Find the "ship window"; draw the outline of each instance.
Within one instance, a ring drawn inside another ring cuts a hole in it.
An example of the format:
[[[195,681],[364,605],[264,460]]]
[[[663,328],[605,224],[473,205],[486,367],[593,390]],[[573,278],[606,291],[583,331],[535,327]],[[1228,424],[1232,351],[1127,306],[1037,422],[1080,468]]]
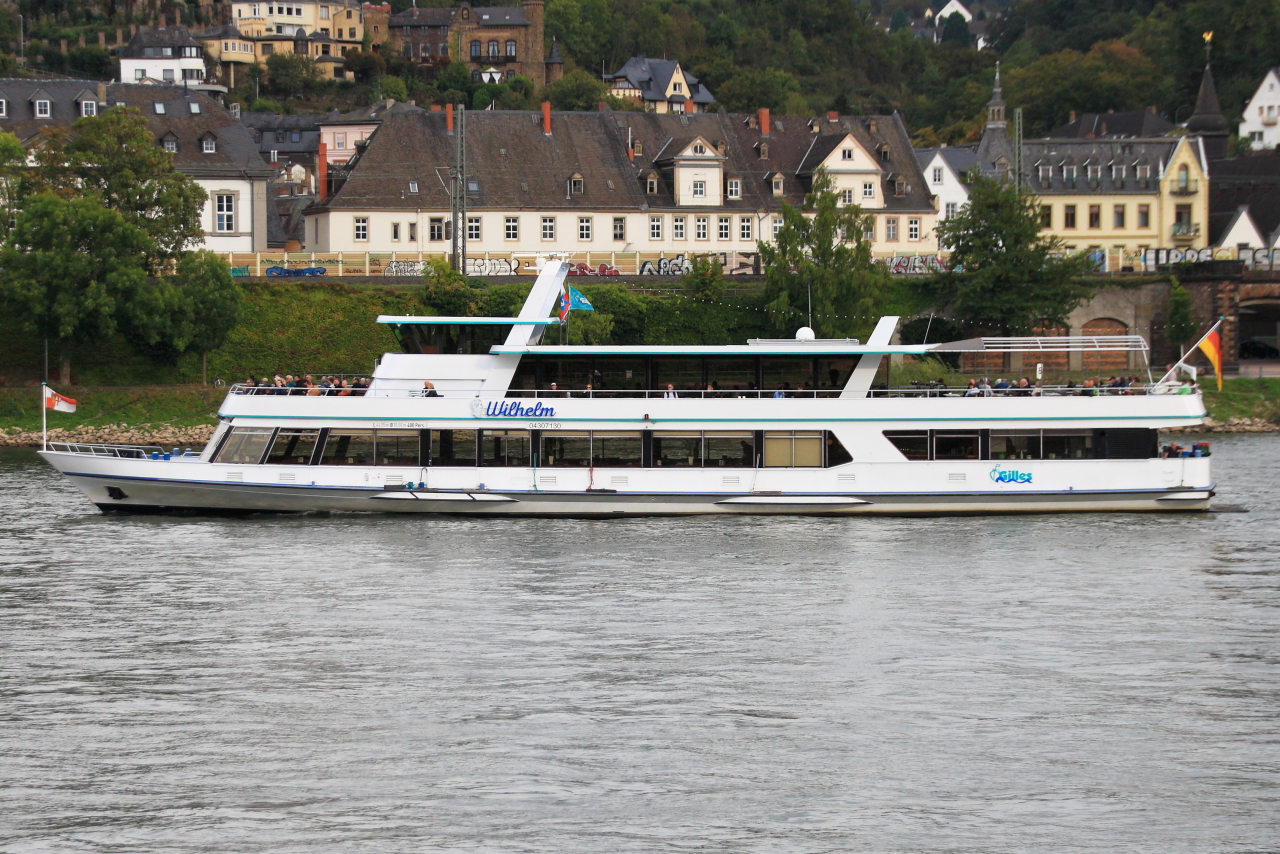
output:
[[[320,462],[321,465],[346,465],[369,466],[374,465],[376,448],[373,431],[349,430],[335,430],[330,431],[324,447]]]
[[[709,467],[755,467],[755,438],[752,432],[706,432],[705,437],[705,464]]]
[[[418,466],[420,457],[420,436],[418,430],[377,430],[376,435],[376,465]]]
[[[756,385],[756,367],[755,360],[751,358],[707,358],[706,363],[706,382],[713,387],[714,391],[723,393],[754,390]],[[733,396],[728,393],[722,396]]]
[[[852,461],[852,456],[834,434],[829,431],[825,433],[826,451],[826,457],[823,464],[828,467],[842,465]]]
[[[1158,431],[1147,428],[1123,428],[1100,431],[1101,447],[1105,449],[1106,459],[1147,459],[1159,457]]]
[[[548,467],[587,467],[591,465],[591,439],[589,433],[581,432],[574,433],[566,432],[543,432],[541,439],[541,457],[538,464]]]
[[[319,430],[290,430],[282,429],[277,435],[265,464],[284,465],[309,465],[319,438]]]
[[[823,433],[814,431],[764,432],[763,467],[821,467],[823,455]]]
[[[504,430],[485,430],[483,434],[481,464],[485,466],[506,467],[528,467],[530,463],[530,433],[526,431]]]
[[[994,460],[1035,460],[1041,458],[1041,439],[1039,430],[1021,433],[1013,431],[997,431],[993,430],[990,439],[990,458]]]
[[[631,395],[624,392],[633,391],[639,392],[648,388],[645,359],[596,359],[592,373],[592,387],[598,393],[603,393],[607,396],[645,396],[642,394]]]
[[[231,433],[213,461],[217,463],[254,464],[259,463],[269,443],[274,430],[270,428],[237,428],[232,428]]]
[[[813,359],[805,357],[762,358],[762,388],[767,391],[778,391],[789,392],[812,388]]]
[[[702,360],[695,358],[662,358],[653,360],[655,375],[655,388],[664,392],[668,384],[672,385],[676,391],[687,390],[700,390],[704,388],[702,380]]]
[[[582,390],[591,380],[591,359],[543,359],[541,363],[542,386],[548,389],[551,383],[557,383],[557,392],[561,394],[575,390]]]
[[[975,431],[969,432],[935,431],[934,436],[934,460],[976,460],[981,459],[980,448],[980,435]]]
[[[431,465],[446,467],[474,467],[476,463],[476,430],[432,430],[431,435]]]
[[[700,433],[658,433],[653,436],[653,455],[654,465],[660,467],[702,467],[702,437]]]
[[[1093,436],[1091,431],[1047,430],[1043,432],[1043,459],[1093,459]]]
[[[817,363],[816,379],[820,397],[838,397],[854,370],[856,360],[847,358],[818,358]]]
[[[642,437],[640,432],[598,432],[592,434],[592,465],[596,467],[639,467],[642,463]]]
[[[909,460],[929,460],[929,436],[928,431],[896,431],[884,433],[885,437]]]

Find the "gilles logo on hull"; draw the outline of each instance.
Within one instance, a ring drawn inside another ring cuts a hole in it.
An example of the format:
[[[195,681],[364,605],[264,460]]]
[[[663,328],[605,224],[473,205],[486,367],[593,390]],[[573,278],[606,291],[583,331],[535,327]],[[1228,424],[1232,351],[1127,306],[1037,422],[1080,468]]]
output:
[[[1032,483],[1032,473],[1013,470],[1005,470],[997,466],[990,471],[990,477],[994,483],[1028,484]]]
[[[545,406],[539,401],[531,405],[525,405],[517,401],[489,401],[483,408],[482,412],[484,417],[527,418],[547,418],[555,416],[555,407]],[[480,400],[476,400],[472,406],[473,412],[478,418],[481,414]]]

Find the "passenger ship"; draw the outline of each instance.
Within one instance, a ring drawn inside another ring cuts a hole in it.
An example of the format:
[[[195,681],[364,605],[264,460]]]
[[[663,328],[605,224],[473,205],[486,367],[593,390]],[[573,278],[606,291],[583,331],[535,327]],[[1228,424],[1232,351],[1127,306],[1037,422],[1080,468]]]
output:
[[[103,510],[326,511],[542,516],[598,516],[714,514],[883,514],[1207,510],[1214,490],[1208,454],[1170,456],[1159,448],[1158,429],[1201,425],[1206,413],[1199,394],[1175,394],[1160,384],[1089,396],[1053,387],[1035,395],[967,396],[947,390],[885,387],[876,374],[892,357],[974,351],[1038,353],[1105,349],[1147,352],[1141,337],[977,339],[947,344],[892,345],[897,317],[882,318],[868,340],[815,340],[807,328],[794,340],[755,340],[735,346],[566,346],[542,342],[564,286],[566,266],[548,260],[517,317],[379,317],[395,331],[404,352],[383,356],[364,395],[284,394],[244,386],[232,386],[219,411],[220,424],[203,453],[125,446],[50,443],[41,454]],[[429,380],[439,395],[422,396]]]

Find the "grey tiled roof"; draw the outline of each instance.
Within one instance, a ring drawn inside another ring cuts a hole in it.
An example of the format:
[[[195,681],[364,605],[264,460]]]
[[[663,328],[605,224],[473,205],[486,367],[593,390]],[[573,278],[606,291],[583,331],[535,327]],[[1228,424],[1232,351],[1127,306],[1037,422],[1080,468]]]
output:
[[[1137,137],[1150,138],[1164,135],[1175,128],[1173,124],[1152,110],[1135,110],[1129,111],[1102,113],[1083,113],[1076,120],[1054,130],[1047,135],[1051,138],[1120,138]]]
[[[184,47],[201,47],[200,42],[196,41],[186,27],[179,26],[163,27],[140,27],[121,52],[122,56],[130,58],[143,57],[143,48],[169,47],[173,48]]]
[[[388,27],[417,26],[447,26],[451,24],[455,10],[450,8],[420,8],[415,6],[401,12],[391,15],[388,20]]]
[[[615,73],[606,77],[606,80],[626,79],[632,88],[638,89],[641,93],[641,98],[646,101],[686,100],[677,96],[667,97],[665,93],[678,65],[677,61],[636,56],[631,58]],[[699,104],[708,104],[714,101],[713,95],[686,69],[681,69],[690,89],[689,98]]]
[[[157,141],[171,133],[177,142],[174,164],[178,170],[195,177],[215,177],[248,172],[263,176],[270,174],[248,129],[214,100],[194,90],[171,86],[105,83],[105,101],[99,101],[99,111],[121,104],[140,110]],[[77,97],[88,91],[97,101],[98,81],[0,79],[0,97],[7,101],[6,117],[0,118],[0,132],[12,132],[27,146],[31,145],[42,129],[49,127],[68,127],[81,116]],[[51,100],[51,118],[35,119],[33,96],[38,90]],[[217,139],[216,153],[203,154],[200,140],[209,132]],[[200,113],[191,114],[190,103],[199,104]],[[164,104],[164,114],[156,114],[156,103]]]
[[[1218,241],[1240,206],[1247,205],[1251,216],[1264,236],[1274,235],[1280,228],[1280,153],[1270,151],[1233,158],[1210,161],[1210,236],[1213,243]]]
[[[995,177],[999,174],[992,164],[980,159],[972,147],[955,147],[916,149],[917,161],[923,171],[933,159],[935,155],[940,154],[949,167],[958,175],[962,175],[976,168],[980,174],[986,177]]]
[[[1108,193],[1132,192],[1148,193],[1155,189],[1162,163],[1167,163],[1178,143],[1176,138],[1154,138],[1150,139],[1118,139],[1114,140],[1084,139],[1026,140],[1023,144],[1023,172],[1026,183],[1038,195],[1057,193],[1078,194],[1085,191]],[[1144,189],[1136,182],[1136,166],[1149,166],[1151,183]],[[1076,166],[1075,187],[1069,187],[1062,173],[1062,166]],[[1123,181],[1113,181],[1110,168],[1113,164],[1127,166]],[[1088,177],[1087,166],[1103,167],[1095,187]],[[1039,173],[1040,166],[1051,167],[1051,174],[1046,186]]]

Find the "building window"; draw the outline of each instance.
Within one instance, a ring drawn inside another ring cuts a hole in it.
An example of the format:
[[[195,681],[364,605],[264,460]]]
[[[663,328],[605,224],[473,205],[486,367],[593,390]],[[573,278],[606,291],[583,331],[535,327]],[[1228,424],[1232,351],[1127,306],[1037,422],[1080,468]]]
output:
[[[1052,173],[1052,167],[1048,166],[1040,166],[1038,169],[1039,178],[1041,182],[1046,184],[1051,181]]]
[[[705,181],[693,181],[692,186],[692,196],[695,198],[705,198],[706,194],[706,185]]]
[[[35,103],[35,114],[36,118],[49,118],[51,114],[50,106],[51,102],[47,100],[37,100]]]
[[[481,238],[481,217],[468,217],[466,223],[466,237],[468,241],[479,241]]]
[[[1063,166],[1062,171],[1063,179],[1066,183],[1068,187],[1074,187],[1076,176],[1076,166]]]
[[[495,40],[490,40],[488,43],[488,56],[493,57],[497,57],[500,55],[499,50],[499,42]]]
[[[408,225],[408,242],[417,242],[417,222],[410,222]]]
[[[1111,165],[1111,179],[1116,182],[1121,182],[1124,180],[1126,172],[1126,166],[1122,165]]]
[[[365,243],[368,239],[368,217],[354,217],[354,240]]]
[[[519,240],[519,232],[518,217],[504,217],[504,239],[509,240]]]
[[[774,178],[772,182],[772,187],[774,195],[779,195],[783,193],[783,180],[780,176]]]
[[[1100,180],[1101,176],[1101,165],[1091,165],[1087,167],[1088,180],[1095,181]]]
[[[660,216],[650,216],[650,236],[651,240],[661,240],[663,236],[663,218]]]
[[[944,208],[944,219],[950,219],[956,217],[958,206],[956,202],[946,202]]]
[[[1260,131],[1254,131],[1249,133],[1249,139],[1251,143],[1259,143],[1263,142],[1264,133]]]
[[[875,195],[875,184],[872,182],[864,182],[862,186],[862,195],[864,199],[873,199]]]
[[[875,222],[873,218],[868,218],[868,226],[863,236],[865,241],[870,242],[874,242],[875,238]]]
[[[693,154],[700,155],[705,154],[706,150],[705,146],[701,143],[696,143],[693,147]]]
[[[753,239],[753,219],[747,215],[740,218],[740,240],[749,241]]]
[[[233,232],[235,229],[234,198],[233,194],[217,194],[215,199],[216,213],[216,231],[222,233]]]
[[[570,181],[570,190],[571,194],[581,194],[584,190],[584,182],[582,178],[572,178]]]
[[[429,221],[428,237],[429,241],[443,241],[445,232],[444,223],[443,218],[431,218]]]
[[[1137,228],[1150,228],[1150,206],[1146,204],[1142,204],[1138,206],[1137,221]]]
[[[673,218],[673,239],[678,240],[684,240],[686,237],[686,218],[682,216],[677,216]]]
[[[1064,205],[1063,229],[1072,229],[1076,228],[1076,205]]]
[[[335,140],[334,144],[335,150],[344,150],[346,146],[346,134],[335,134],[334,140]]]
[[[1150,165],[1140,165],[1135,167],[1135,172],[1137,180],[1149,180],[1150,174]]]
[[[842,160],[846,161],[850,161],[854,159],[854,152],[850,149],[842,149]]]
[[[1180,165],[1177,172],[1177,185],[1179,189],[1186,190],[1189,184],[1189,173],[1186,165]]]
[[[517,55],[517,44],[515,40],[508,40],[505,44],[506,58],[515,59]]]
[[[621,217],[614,217],[612,221],[613,237],[614,241],[625,241],[626,237],[625,218]]]
[[[898,237],[898,218],[886,218],[886,241],[897,241]]]
[[[709,218],[704,216],[695,218],[695,239],[700,240],[709,240]]]
[[[1125,205],[1115,205],[1113,213],[1113,227],[1117,229],[1124,229],[1125,227],[1126,212]]]
[[[400,242],[400,223],[395,222],[391,224],[391,240],[395,242]]]
[[[932,182],[935,184],[940,184],[943,180],[943,169],[940,167],[935,167],[932,171]]]
[[[440,43],[438,47],[438,55],[443,58],[447,58],[449,55],[449,48],[448,43]]]
[[[199,102],[191,101],[193,102],[189,102],[189,110],[192,115],[197,115],[202,113],[201,106]]]
[[[202,140],[202,151],[207,154],[216,152],[216,140],[211,137],[207,137]]]
[[[739,199],[741,196],[741,181],[737,179],[730,179],[727,183],[727,196],[731,199]]]
[[[328,6],[320,6],[320,18],[326,20],[330,19],[330,10]]]
[[[1100,205],[1090,205],[1088,213],[1088,227],[1091,229],[1096,229],[1101,227],[1101,220]]]
[[[274,52],[274,45],[270,43],[265,43],[261,46],[262,56],[272,55]]]
[[[779,217],[774,217],[772,220],[772,236],[776,239],[782,229],[784,222],[783,218]]]
[[[542,240],[555,240],[556,234],[555,217],[544,216],[541,220],[541,236]]]
[[[718,217],[718,229],[717,236],[719,240],[727,240],[731,239],[731,217]]]
[[[592,238],[592,219],[589,217],[578,217],[579,240],[584,241],[590,241]]]
[[[177,144],[176,139],[170,138],[165,138],[162,143],[164,150],[170,153],[176,153],[177,149]],[[276,162],[276,158],[272,157],[272,162]],[[276,152],[272,152],[273,156]]]
[[[477,58],[481,56],[481,42],[477,40],[470,41],[470,57]]]
[[[845,189],[841,191],[841,200],[842,204],[847,206],[854,204],[854,191],[851,189]]]
[[[920,220],[917,218],[908,218],[908,240],[915,241],[920,240]]]
[[[1043,229],[1051,229],[1052,225],[1052,205],[1042,205],[1040,208],[1040,227]]]
[[[96,116],[97,103],[94,101],[88,100],[81,102],[81,115],[84,117],[89,117]]]
[[[646,187],[648,194],[655,194],[657,191],[657,179],[654,177],[648,177]]]
[[[672,87],[673,93],[681,93],[683,88],[682,83],[678,82],[673,82]]]

